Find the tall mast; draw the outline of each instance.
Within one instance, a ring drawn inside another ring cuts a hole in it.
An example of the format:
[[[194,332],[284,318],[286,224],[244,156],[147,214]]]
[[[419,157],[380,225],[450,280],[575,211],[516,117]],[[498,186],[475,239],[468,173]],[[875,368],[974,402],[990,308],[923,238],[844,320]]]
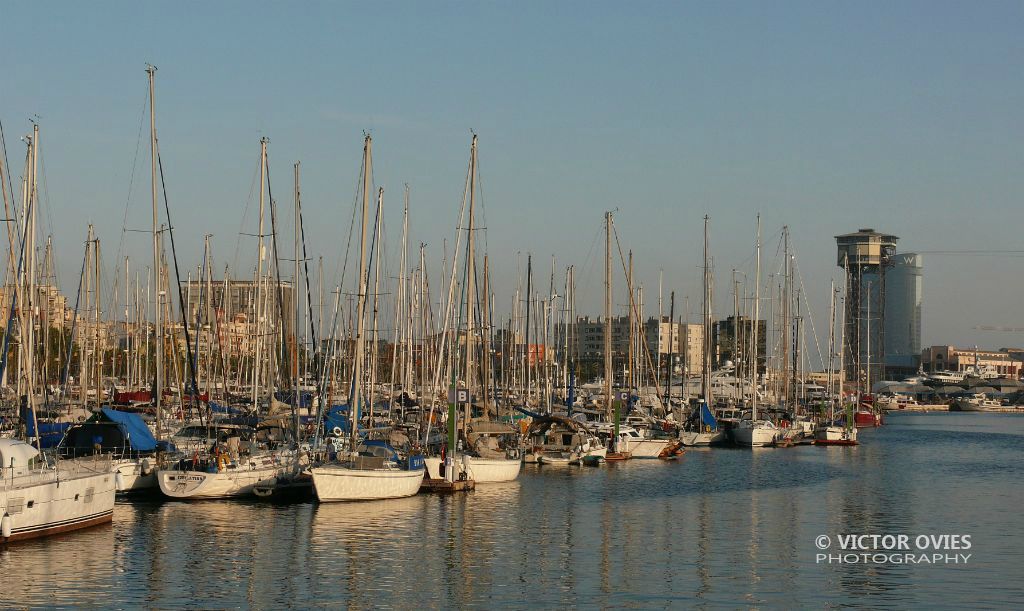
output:
[[[157,189],[157,140],[155,124],[155,90],[154,83],[156,67],[148,64],[146,70],[148,76],[150,111],[151,184],[153,261],[152,270],[154,284],[157,296],[161,293],[159,276],[160,272],[159,241],[159,219]],[[155,376],[153,394],[156,423],[156,438],[161,440],[163,432],[162,414],[163,362],[163,318],[158,296],[155,311]]]
[[[664,314],[663,309],[663,270],[659,269],[658,296],[658,318],[656,346],[657,358],[655,362],[656,370],[653,377],[657,380],[661,379],[662,355],[662,326]],[[669,404],[666,401],[666,406]]]
[[[679,337],[679,326],[674,322],[675,316],[675,291],[670,291],[670,302],[668,322],[668,357],[666,365],[666,382],[665,405],[667,410],[671,411],[672,378],[674,363],[676,338]],[[659,321],[659,329],[661,324]]]
[[[753,307],[753,314],[751,340],[752,370],[751,375],[751,392],[752,420],[757,420],[757,413],[758,385],[757,381],[758,373],[758,348],[760,289],[761,258],[760,253],[760,216],[758,213],[756,227],[755,270],[755,295]]]
[[[380,259],[383,226],[382,209],[382,187],[378,191],[377,204],[375,214],[374,234],[373,243],[374,247],[371,256],[371,265],[374,271],[374,277],[370,336],[371,344],[369,352],[368,393],[369,400],[368,411],[370,419],[374,418],[373,399],[375,390],[377,386],[377,374],[379,362],[379,330],[378,321],[379,299]]]
[[[258,410],[258,404],[262,366],[263,328],[262,320],[263,312],[261,294],[264,252],[264,233],[266,170],[267,164],[267,138],[263,136],[260,140],[260,191],[259,195],[257,264],[253,287],[254,301],[253,299],[255,332],[255,350],[253,366],[252,387],[252,405]]]
[[[485,409],[489,410],[490,401],[491,379],[493,375],[491,352],[492,343],[491,338],[491,293],[492,289],[489,274],[489,258],[486,250],[483,259],[483,290],[481,316],[481,325],[482,357],[480,362],[481,374],[481,402],[485,405]]]
[[[826,391],[829,398],[830,408],[829,423],[831,424],[834,420],[834,403],[831,399],[834,389],[834,364],[835,342],[835,319],[836,293],[834,280],[830,280],[830,284],[829,337],[828,363],[826,372],[827,376]]]
[[[705,402],[710,408],[712,404],[711,389],[711,355],[712,339],[711,335],[712,309],[712,295],[708,247],[708,235],[709,215],[704,215],[703,268],[703,290],[704,290],[702,311],[703,319],[703,335],[702,394]]]
[[[407,295],[406,271],[407,265],[408,214],[409,192],[409,187],[406,183],[404,192],[403,211],[403,222],[399,271],[397,279],[392,348],[392,357],[390,391],[391,397],[389,411],[394,412],[396,393],[396,381],[400,381],[404,393],[409,391],[404,375],[399,376],[397,371],[399,362],[399,346],[404,343],[405,331],[409,326],[409,321],[405,320]],[[405,371],[405,355],[403,355],[402,364],[402,371]]]
[[[605,282],[604,341],[604,391],[606,416],[609,420],[613,418],[612,407],[612,322],[611,318],[612,304],[611,242],[612,224],[612,213],[607,211],[605,216],[606,232]]]
[[[366,233],[368,218],[371,172],[372,148],[372,137],[367,134],[364,140],[361,215],[360,244],[359,261],[357,269],[359,275],[356,316],[356,331],[352,372],[351,394],[349,398],[350,416],[350,451],[355,451],[358,434],[359,410],[361,387],[361,379],[363,374],[364,314],[368,280],[368,271],[366,267]]]
[[[465,304],[466,312],[466,367],[465,371],[468,399],[465,405],[462,426],[465,427],[471,415],[471,409],[476,379],[476,369],[474,360],[476,331],[475,324],[476,303],[477,299],[475,275],[475,186],[477,155],[477,135],[473,134],[471,145],[471,152],[469,174],[469,207],[467,231],[466,288]]]
[[[297,443],[299,432],[299,415],[298,411],[301,404],[300,393],[300,355],[298,337],[298,331],[300,323],[300,304],[298,296],[300,278],[301,206],[300,175],[300,162],[295,162],[294,167],[294,277],[292,290],[294,310],[293,339],[293,353],[292,364],[294,368],[293,377],[293,388],[292,407],[293,422]]]
[[[627,315],[628,328],[627,365],[629,369],[629,374],[628,378],[624,379],[624,384],[631,400],[632,395],[637,383],[636,351],[636,325],[639,323],[634,315],[634,310],[632,301],[634,293],[633,280],[633,262],[632,251],[628,250],[628,269],[626,279],[627,291],[630,296]]]
[[[782,336],[783,358],[783,404],[789,406],[791,389],[790,368],[790,357],[792,345],[790,311],[790,296],[791,284],[790,277],[789,234],[788,226],[784,226],[783,230],[784,250],[784,285],[782,299]]]
[[[36,296],[35,281],[35,224],[37,215],[38,197],[37,175],[38,167],[39,125],[33,122],[33,133],[31,139],[29,177],[27,185],[28,214],[25,220],[25,234],[23,248],[27,258],[26,269],[26,285],[23,294],[24,310],[27,314],[22,317],[22,332],[24,340],[19,352],[24,352],[24,357],[18,357],[23,364],[26,397],[33,422],[37,448],[41,448],[41,435],[39,431],[34,398],[34,362],[35,346],[34,329],[35,325],[34,316]]]

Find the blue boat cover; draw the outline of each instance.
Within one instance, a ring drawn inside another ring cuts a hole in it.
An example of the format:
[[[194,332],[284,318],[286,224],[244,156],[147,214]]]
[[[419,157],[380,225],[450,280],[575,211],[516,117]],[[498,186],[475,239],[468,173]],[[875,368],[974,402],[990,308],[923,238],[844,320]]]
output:
[[[132,449],[138,451],[151,451],[157,449],[157,442],[155,438],[148,427],[139,415],[132,413],[119,411],[104,407],[102,411],[103,416],[109,420],[118,424],[128,433],[128,437]]]
[[[326,413],[324,419],[324,431],[330,433],[337,427],[346,434],[350,432],[348,411],[349,413],[349,407],[346,405],[333,405]]]
[[[38,422],[39,428],[39,448],[52,448],[57,446],[67,430],[73,424],[69,422]],[[28,438],[32,438],[37,436],[35,425],[36,420],[31,417],[31,411],[25,406],[21,406],[20,411],[21,417],[26,426],[26,433]]]
[[[701,402],[701,416],[703,424],[713,428],[718,428],[717,420],[709,408],[706,402]]]
[[[209,405],[212,412],[217,413],[233,415],[244,415],[248,411],[233,407],[221,405],[210,400]]]

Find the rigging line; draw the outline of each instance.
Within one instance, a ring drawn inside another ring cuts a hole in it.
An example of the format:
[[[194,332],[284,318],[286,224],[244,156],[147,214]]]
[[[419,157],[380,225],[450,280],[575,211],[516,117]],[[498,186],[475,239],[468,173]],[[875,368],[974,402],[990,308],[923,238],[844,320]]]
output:
[[[592,285],[592,275],[594,272],[594,261],[593,254],[600,237],[604,232],[602,223],[595,231],[590,247],[584,260],[583,277],[584,282],[578,284],[574,273],[574,285],[581,286],[586,289]]]
[[[247,221],[252,205],[256,188],[256,183],[258,179],[259,167],[262,162],[262,157],[260,163],[253,172],[250,183],[250,187],[240,223],[238,232],[236,236],[236,241],[231,268],[237,271],[241,269],[239,266],[239,256],[241,245],[241,237],[246,234],[242,231]]]
[[[359,210],[362,184],[365,173],[364,169],[365,159],[361,159],[359,169],[358,179],[355,182],[355,186],[352,201],[352,215],[350,219],[350,226],[344,250],[339,252],[332,275],[332,285],[342,286],[347,275],[347,271],[348,263],[351,252],[352,240],[357,212]]]
[[[147,86],[140,112],[139,126],[135,150],[132,163],[127,195],[125,201],[121,234],[117,249],[115,253],[115,260],[120,261],[122,253],[124,254],[126,234],[128,230],[127,225],[127,220],[130,208],[131,198],[133,190],[138,158],[141,144],[142,133],[149,93]]]
[[[21,321],[18,305],[18,281],[12,284],[12,295],[7,322],[5,326],[2,353],[0,357],[0,378],[2,378],[7,366],[12,330],[16,318],[20,337],[24,326]],[[26,221],[21,241],[19,257],[16,274],[20,278],[25,262],[25,253],[30,223]],[[25,215],[26,220],[31,218],[31,214],[35,198],[29,197]],[[30,405],[31,403],[31,388],[30,390]]]
[[[820,364],[824,367],[824,361],[818,336],[815,328],[812,310],[807,298],[807,293],[803,277],[797,262],[795,250],[792,250],[793,256],[793,268],[799,281],[799,292],[803,294],[807,312],[807,316],[811,327],[814,344]]]
[[[52,237],[54,232],[54,225],[52,215],[52,207],[49,197],[50,193],[48,187],[47,175],[46,171],[45,160],[42,147],[40,147],[39,160],[40,158],[40,169],[42,176],[43,192],[45,195],[45,204],[44,209],[46,214],[47,234]],[[54,286],[60,288],[58,271],[55,266],[53,273]]]
[[[77,328],[77,323],[86,264],[88,257],[89,244],[86,241],[86,250],[83,257],[75,303],[75,307],[72,317],[70,333],[68,337],[68,343],[67,354],[61,380],[61,388],[63,396],[67,396],[67,386],[73,353],[74,341]]]
[[[482,177],[481,166],[478,152],[476,162],[476,183],[478,187],[479,198],[479,202],[482,218],[481,227],[483,228],[484,250],[485,255],[489,253],[489,248],[488,237],[486,229],[488,225],[486,213],[486,208],[484,202],[484,197]]]
[[[11,181],[10,169],[4,131],[2,121],[0,121],[0,147],[2,147],[4,159],[4,171],[6,175],[6,187],[9,192],[10,200],[13,204],[14,200],[13,185]],[[10,218],[9,212],[6,217]]]
[[[9,166],[7,160],[6,142],[3,133],[2,122],[0,122],[0,144],[3,148],[3,168],[0,168],[0,190],[2,194],[4,205],[4,216],[7,220],[6,229],[9,247],[7,260],[5,264],[5,284],[10,280],[10,276],[14,271],[15,235],[18,235],[15,230],[19,223],[17,207],[14,203],[13,188],[10,182]],[[14,216],[12,216],[11,208],[14,204]],[[8,188],[10,188],[10,200],[8,196]]]
[[[613,222],[612,227],[612,232],[614,236],[624,274],[627,278],[631,278],[626,268],[626,263],[618,236],[617,229]],[[629,306],[636,320],[639,320],[639,313],[637,305],[634,300],[634,286],[630,280],[629,287]],[[640,342],[644,349],[643,352],[646,357],[648,367],[654,371],[653,362],[649,347],[645,341]],[[655,389],[658,396],[662,395],[661,385],[661,381],[656,379],[654,382]]]
[[[313,311],[312,296],[309,275],[309,257],[308,257],[301,202],[301,192],[300,190],[296,203],[298,209],[299,229],[302,251],[303,265],[305,277],[307,310],[308,310],[308,319],[307,323],[310,330],[310,337],[316,352],[317,348],[316,329],[313,323]],[[298,289],[298,278],[295,282],[296,285],[295,290],[296,296]]]
[[[266,160],[266,174],[268,195],[270,202],[272,241],[274,272],[277,286],[275,292],[277,300],[279,318],[280,336],[283,340],[284,321],[285,321],[283,297],[283,288],[281,284],[279,251],[277,245],[276,212],[276,201],[272,195],[269,161],[269,155]],[[277,347],[280,352],[281,363],[287,363],[288,361],[285,341],[281,341]],[[279,383],[283,368],[277,367],[276,373]],[[293,286],[293,298],[297,300],[297,286]]]
[[[338,350],[336,335],[340,321],[344,327],[344,314],[340,291],[346,277],[356,216],[359,208],[359,194],[365,173],[364,166],[366,160],[364,155],[360,162],[359,178],[356,182],[355,192],[353,196],[349,231],[344,250],[340,255],[340,281],[338,267],[335,267],[334,278],[337,282],[331,284],[338,287],[338,293],[331,316],[329,334],[325,335],[331,340],[327,347],[327,352],[321,360],[319,371],[319,376],[321,403],[327,407],[320,410],[318,421],[318,426],[329,407],[329,381],[328,376],[333,376],[335,372],[331,364]]]
[[[175,272],[176,287],[179,299],[179,307],[184,320],[185,305],[184,296],[181,285],[176,247],[170,213],[161,155],[159,151],[159,144],[157,144],[157,158],[164,202],[165,212],[167,219],[167,231],[169,236]],[[190,334],[188,325],[183,323],[182,327],[184,332],[190,378],[190,392],[193,398],[201,400],[198,390],[195,365],[193,358]],[[157,392],[162,392],[162,389],[157,389]],[[159,294],[159,286],[156,293]]]

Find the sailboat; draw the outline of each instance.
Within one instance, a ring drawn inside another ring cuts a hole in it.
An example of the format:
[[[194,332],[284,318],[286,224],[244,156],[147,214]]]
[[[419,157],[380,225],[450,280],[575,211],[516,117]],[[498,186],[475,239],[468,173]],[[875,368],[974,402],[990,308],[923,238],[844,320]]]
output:
[[[780,434],[778,427],[768,419],[758,419],[756,383],[756,375],[754,375],[753,382],[754,387],[751,398],[751,417],[740,421],[732,432],[735,443],[742,446],[761,447],[772,445]],[[752,338],[752,353],[755,357],[756,364],[757,344],[757,334],[759,311],[760,288],[760,217],[758,214],[757,222],[756,243],[756,263],[755,282],[754,319]]]
[[[216,439],[206,441],[212,444],[208,452],[195,452],[191,457],[185,456],[169,468],[161,469],[156,476],[162,494],[168,497],[182,500],[239,497],[255,494],[257,486],[270,486],[280,477],[291,471],[298,450],[288,447],[288,432],[272,420],[258,427],[253,435],[233,431],[221,434]],[[257,281],[262,277],[262,265],[265,254],[263,240],[264,198],[267,188],[267,138],[260,139],[259,241],[257,259]],[[260,386],[259,372],[261,341],[256,341],[256,353],[253,392],[255,405]]]
[[[42,459],[38,449],[21,440],[0,437],[0,506],[3,512],[0,518],[0,544],[71,531],[112,521],[116,487],[110,460],[104,457],[52,462]]]
[[[403,461],[387,447],[362,443],[359,437],[359,427],[363,390],[363,373],[365,341],[365,315],[367,299],[369,266],[366,261],[366,236],[371,178],[372,138],[367,134],[364,139],[363,160],[363,189],[359,263],[357,269],[359,274],[356,319],[356,331],[350,396],[349,443],[347,455],[343,454],[337,460],[314,467],[310,471],[318,499],[323,502],[401,498],[416,495],[422,483],[424,474],[422,461],[411,457]],[[383,188],[378,190],[378,216],[383,202]]]
[[[467,477],[477,484],[508,482],[517,479],[522,465],[514,429],[509,425],[491,421],[487,413],[492,403],[489,391],[490,349],[482,350],[483,357],[477,366],[477,338],[487,333],[490,300],[486,256],[484,267],[484,287],[483,324],[478,326],[478,292],[476,286],[476,193],[478,189],[477,138],[475,133],[472,138],[467,190],[468,204],[466,257],[464,269],[464,295],[460,312],[465,323],[465,353],[464,358],[466,389],[455,389],[453,398],[456,405],[462,403],[465,407],[465,414],[461,420],[462,434],[465,443],[460,452],[452,452],[453,461],[461,466]],[[443,473],[441,457],[426,457],[425,462],[428,473],[437,478],[444,476],[451,477],[450,473]],[[449,410],[449,449],[459,447],[454,432],[459,420],[457,408]],[[471,411],[477,389],[481,392],[479,398],[485,409],[484,418],[472,419]]]
[[[156,469],[158,443],[140,415],[104,407],[84,422],[72,424],[58,445],[57,450],[62,457],[68,458],[105,454],[112,463],[118,493],[132,493],[149,491],[157,487]]]
[[[724,443],[727,437],[726,432],[718,427],[718,423],[710,407],[712,396],[711,348],[712,344],[711,323],[711,283],[708,253],[708,218],[707,214],[704,219],[704,239],[703,254],[704,258],[703,275],[703,302],[702,311],[703,339],[704,345],[702,351],[703,358],[701,382],[701,399],[699,403],[699,416],[690,418],[687,427],[680,431],[679,438],[683,446],[709,446]]]
[[[24,220],[16,271],[17,281],[4,332],[3,353],[0,357],[0,379],[6,374],[8,346],[16,328],[21,338],[21,352],[18,362],[18,388],[23,389],[24,413],[27,429],[33,432],[34,446],[26,441],[0,437],[0,543],[49,535],[111,522],[115,495],[115,479],[109,459],[101,456],[66,461],[43,459],[40,455],[41,438],[37,410],[37,380],[35,322],[32,315],[35,310],[35,230],[38,204],[37,171],[38,166],[39,126],[34,123],[32,136],[26,138],[29,148],[26,160],[26,176],[22,198]]]
[[[838,390],[835,396],[831,394],[831,384],[829,390],[829,416],[828,421],[820,425],[815,431],[815,445],[857,445],[857,429],[853,424],[852,407],[844,407],[844,400],[843,383],[845,375],[845,306],[840,319],[839,369],[836,381]],[[836,307],[836,293],[833,289],[831,301],[832,325],[830,329],[829,377],[831,383],[832,371],[832,360],[835,351],[834,346],[835,327],[834,322]],[[836,422],[836,395],[843,413],[843,424],[839,426]]]

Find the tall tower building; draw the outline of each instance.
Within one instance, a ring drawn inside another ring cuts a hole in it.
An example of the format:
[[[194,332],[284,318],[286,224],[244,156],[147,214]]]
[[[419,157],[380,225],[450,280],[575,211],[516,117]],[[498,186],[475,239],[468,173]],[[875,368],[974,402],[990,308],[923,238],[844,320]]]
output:
[[[868,383],[873,383],[885,377],[886,337],[885,330],[886,296],[886,274],[892,263],[897,236],[880,233],[870,228],[865,228],[853,233],[836,236],[838,253],[837,265],[846,270],[845,335],[845,357],[847,378]]]
[[[886,277],[885,344],[885,363],[890,375],[896,374],[911,375],[919,368],[921,351],[921,325],[923,266],[922,255],[914,253],[900,253],[893,256]]]

